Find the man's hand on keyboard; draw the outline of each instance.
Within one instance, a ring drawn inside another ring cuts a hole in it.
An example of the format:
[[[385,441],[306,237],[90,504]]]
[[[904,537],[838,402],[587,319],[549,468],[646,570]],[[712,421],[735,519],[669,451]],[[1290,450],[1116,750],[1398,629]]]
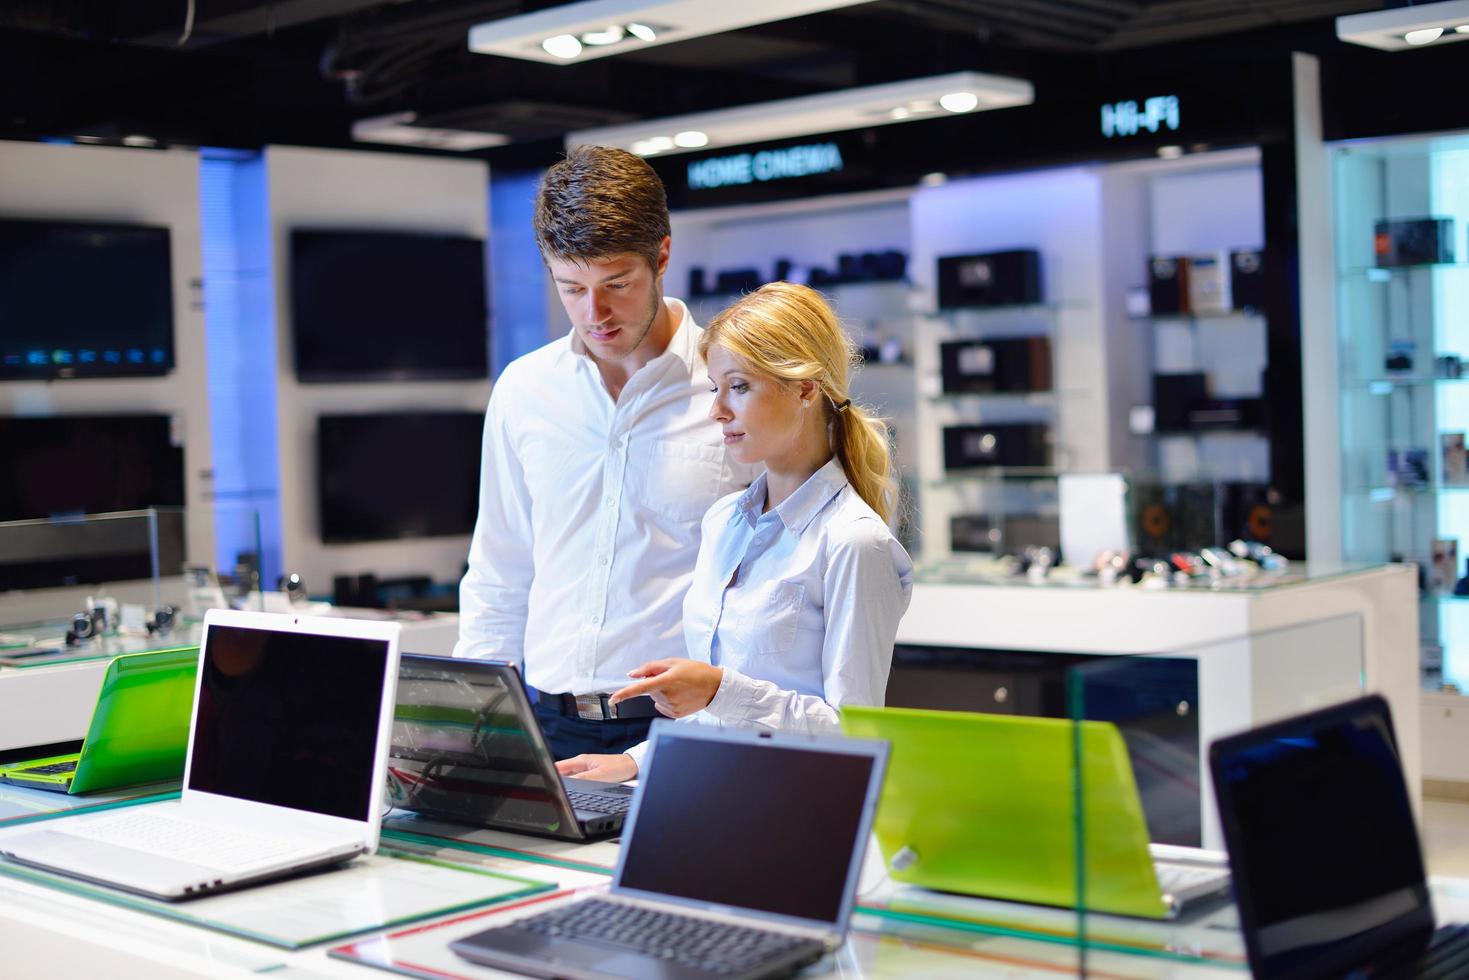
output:
[[[592,754],[582,754],[556,763],[557,772],[564,777],[572,777],[605,782],[622,782],[636,777],[638,773],[637,763],[627,754],[606,755]]]

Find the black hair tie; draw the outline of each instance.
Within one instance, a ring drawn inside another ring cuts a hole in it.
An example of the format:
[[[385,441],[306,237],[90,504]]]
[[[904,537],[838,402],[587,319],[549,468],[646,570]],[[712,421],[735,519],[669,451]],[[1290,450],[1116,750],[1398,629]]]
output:
[[[849,398],[842,402],[834,405],[835,412],[839,414],[844,412],[850,408],[851,404],[851,399]]]

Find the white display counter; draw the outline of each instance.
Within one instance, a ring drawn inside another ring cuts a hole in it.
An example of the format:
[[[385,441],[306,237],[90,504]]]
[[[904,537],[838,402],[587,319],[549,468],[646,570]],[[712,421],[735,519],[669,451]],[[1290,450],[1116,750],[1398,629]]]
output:
[[[976,669],[983,669],[987,651],[1124,656],[1189,657],[1197,660],[1199,776],[1204,847],[1222,847],[1206,764],[1208,742],[1223,735],[1369,691],[1384,694],[1392,708],[1404,767],[1415,806],[1421,803],[1421,738],[1416,575],[1412,567],[1396,565],[1351,568],[1302,565],[1283,575],[1230,587],[1156,589],[1078,584],[980,581],[953,565],[921,572],[897,642],[970,650]]]

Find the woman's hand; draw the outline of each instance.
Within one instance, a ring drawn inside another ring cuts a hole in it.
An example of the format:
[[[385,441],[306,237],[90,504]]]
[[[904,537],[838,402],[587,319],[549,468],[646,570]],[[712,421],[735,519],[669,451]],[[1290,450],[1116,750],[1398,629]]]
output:
[[[613,755],[583,754],[557,762],[556,767],[559,774],[564,777],[573,777],[596,781],[611,782],[622,782],[636,777],[638,772],[637,763],[626,753]]]
[[[708,706],[717,692],[723,677],[722,669],[702,662],[681,658],[670,658],[647,663],[629,672],[631,678],[644,678],[609,695],[609,705],[615,705],[625,700],[642,695],[651,696],[658,711],[669,717],[678,718],[692,714]]]

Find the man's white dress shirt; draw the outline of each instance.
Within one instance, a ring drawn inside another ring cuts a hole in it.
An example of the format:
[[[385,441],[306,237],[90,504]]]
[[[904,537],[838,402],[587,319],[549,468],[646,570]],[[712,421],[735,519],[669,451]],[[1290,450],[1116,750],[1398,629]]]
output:
[[[688,657],[724,668],[720,686],[708,707],[681,720],[693,723],[839,735],[839,709],[845,705],[883,705],[898,625],[911,597],[913,562],[882,520],[852,489],[839,462],[833,458],[779,505],[765,514],[766,476],[762,472],[748,489],[719,501],[704,519],[698,560],[684,606],[684,632]],[[628,751],[641,765],[647,742]]]
[[[461,584],[460,636],[454,656],[503,659],[521,664],[527,683],[546,692],[582,694],[614,691],[628,683],[627,671],[650,660],[684,655],[681,612],[699,546],[700,520],[716,499],[749,484],[756,470],[728,459],[720,427],[708,417],[713,395],[706,368],[696,349],[700,330],[681,301],[665,299],[677,328],[667,350],[634,373],[615,402],[575,331],[509,364],[494,386],[487,411],[483,447],[479,514],[469,553],[469,570]]]

